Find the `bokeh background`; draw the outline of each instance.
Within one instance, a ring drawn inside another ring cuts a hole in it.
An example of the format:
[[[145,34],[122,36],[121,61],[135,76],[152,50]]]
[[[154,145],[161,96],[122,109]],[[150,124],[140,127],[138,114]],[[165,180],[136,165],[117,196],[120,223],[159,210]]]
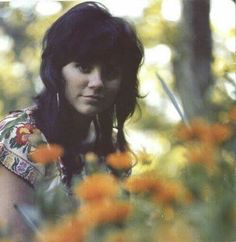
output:
[[[134,24],[145,48],[145,59],[139,74],[140,82],[140,108],[127,123],[126,132],[131,148],[135,151],[137,163],[130,178],[131,183],[131,196],[128,202],[135,211],[130,219],[122,224],[110,220],[116,210],[122,217],[122,212],[113,200],[108,209],[98,202],[94,202],[108,223],[89,232],[88,242],[101,241],[115,242],[119,241],[192,242],[223,242],[236,241],[236,148],[236,85],[235,0],[99,0],[115,15],[125,17]],[[14,0],[10,1],[0,1],[0,119],[10,111],[23,108],[32,104],[32,98],[42,90],[39,72],[41,49],[41,41],[45,31],[56,18],[73,5],[84,1],[57,1]],[[55,221],[67,211],[72,211],[73,215],[77,213],[65,199],[63,189],[50,192],[50,199],[39,189],[36,209],[40,208],[39,225],[45,221]],[[48,241],[75,241],[72,235],[77,236],[71,220],[60,220],[59,227],[49,227],[43,234]],[[159,76],[165,82],[191,126],[185,126],[162,85]],[[91,194],[102,191],[101,186],[107,191],[107,184],[113,195],[114,188],[109,181],[93,183],[84,189]],[[127,159],[121,158],[118,153],[116,160],[118,166]],[[113,232],[122,233],[117,237],[104,239],[107,235],[111,237]],[[96,166],[96,162],[91,162],[91,156],[86,165]],[[126,196],[117,197],[127,202]],[[94,206],[89,210],[94,217]],[[0,242],[2,237],[1,222],[0,224]],[[135,188],[132,195],[132,183]]]
[[[130,123],[128,121],[127,136],[132,148],[136,151],[144,150],[155,155],[161,160],[165,160],[165,164],[173,164],[173,157],[176,163],[181,162],[182,146],[171,147],[171,143],[174,138],[173,127],[181,121],[180,117],[160,83],[156,74],[160,75],[176,98],[181,108],[189,120],[198,117],[204,117],[209,120],[224,119],[224,113],[236,101],[235,56],[235,0],[122,0],[118,1],[112,0],[99,0],[115,15],[128,18],[136,27],[139,35],[145,46],[145,55],[144,64],[140,72],[140,93],[145,97],[140,100],[141,114],[138,110]],[[32,99],[42,88],[39,73],[39,69],[42,37],[48,26],[67,9],[76,4],[84,1],[55,1],[13,0],[0,2],[0,119],[11,110],[23,108],[32,104]],[[174,172],[176,168],[170,165],[167,172]]]

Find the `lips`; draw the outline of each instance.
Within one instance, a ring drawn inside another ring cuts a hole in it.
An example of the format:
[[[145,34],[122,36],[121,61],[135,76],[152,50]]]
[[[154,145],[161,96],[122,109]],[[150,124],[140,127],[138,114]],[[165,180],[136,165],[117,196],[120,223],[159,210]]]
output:
[[[99,101],[104,97],[100,95],[83,95],[81,96],[88,100],[95,101]]]

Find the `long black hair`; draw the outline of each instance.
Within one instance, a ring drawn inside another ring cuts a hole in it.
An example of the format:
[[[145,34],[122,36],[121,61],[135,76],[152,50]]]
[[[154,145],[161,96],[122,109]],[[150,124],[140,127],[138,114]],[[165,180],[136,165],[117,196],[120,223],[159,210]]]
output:
[[[66,114],[66,110],[61,103],[65,99],[64,92],[65,88],[62,75],[62,67],[71,62],[79,62],[80,64],[93,63],[99,63],[108,68],[112,64],[117,66],[121,71],[121,86],[117,97],[113,106],[98,114],[96,119],[93,120],[96,128],[96,144],[93,151],[101,155],[105,155],[116,150],[124,151],[128,148],[123,129],[126,119],[133,114],[136,106],[139,95],[137,74],[143,58],[143,47],[134,29],[131,24],[122,18],[112,16],[106,8],[100,3],[90,1],[78,4],[73,7],[53,23],[46,33],[43,39],[42,60],[41,62],[40,75],[45,87],[44,91],[36,97],[38,108],[36,115],[36,121],[39,127],[47,138],[49,142],[57,142],[56,138],[56,124],[59,112]],[[115,125],[117,129],[115,140],[112,136],[114,135],[113,129]],[[60,107],[58,107],[57,98],[58,94],[60,98]]]

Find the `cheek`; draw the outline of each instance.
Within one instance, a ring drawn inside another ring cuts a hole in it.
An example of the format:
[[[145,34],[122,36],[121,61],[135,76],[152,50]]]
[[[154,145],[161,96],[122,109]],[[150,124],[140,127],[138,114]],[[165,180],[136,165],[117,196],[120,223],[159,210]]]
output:
[[[71,94],[72,87],[71,89],[68,83],[69,82],[65,82],[65,97],[68,101],[69,100],[72,98],[72,92]]]
[[[77,83],[73,80],[65,80],[65,97],[69,100],[73,99],[76,95],[77,89],[78,91]]]

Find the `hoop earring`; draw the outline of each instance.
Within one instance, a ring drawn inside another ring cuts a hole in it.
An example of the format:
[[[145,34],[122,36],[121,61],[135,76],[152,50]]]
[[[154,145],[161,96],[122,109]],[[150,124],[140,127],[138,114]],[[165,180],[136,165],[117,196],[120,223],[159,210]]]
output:
[[[115,121],[114,126],[117,127],[118,126],[117,113],[117,105],[115,102],[113,109],[113,116]]]
[[[57,91],[56,96],[57,108],[59,112],[60,106],[60,102],[59,93]]]

